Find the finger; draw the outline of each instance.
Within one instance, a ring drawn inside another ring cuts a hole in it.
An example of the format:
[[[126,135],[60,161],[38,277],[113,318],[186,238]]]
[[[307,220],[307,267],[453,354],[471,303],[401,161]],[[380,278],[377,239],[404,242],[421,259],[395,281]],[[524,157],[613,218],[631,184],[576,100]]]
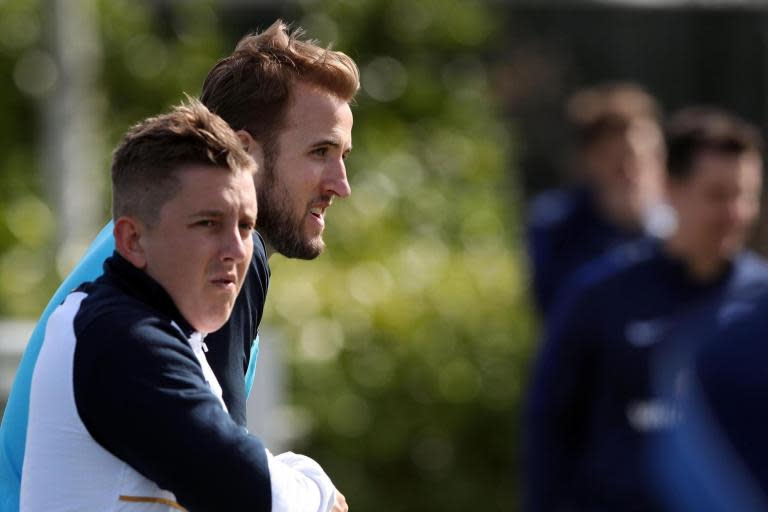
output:
[[[347,504],[345,496],[342,494],[337,490],[336,493],[336,502],[335,507],[336,509],[337,507],[340,512],[348,512],[348,504]]]

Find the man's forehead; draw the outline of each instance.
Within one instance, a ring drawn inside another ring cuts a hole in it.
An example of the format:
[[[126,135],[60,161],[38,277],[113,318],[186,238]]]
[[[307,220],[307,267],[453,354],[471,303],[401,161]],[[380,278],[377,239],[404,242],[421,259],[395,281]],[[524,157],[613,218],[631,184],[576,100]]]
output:
[[[762,167],[760,159],[750,155],[743,155],[725,154],[712,151],[698,154],[691,163],[690,172],[678,180],[673,180],[672,183],[692,189],[699,187],[709,187],[736,186],[739,182],[750,188],[759,188],[762,175]]]
[[[291,99],[287,106],[287,116],[294,123],[299,123],[313,117],[320,119],[324,119],[341,115],[347,115],[351,118],[351,109],[348,102],[341,98],[330,90],[309,84],[299,82],[294,87],[291,95]]]
[[[249,188],[253,189],[253,173],[251,168],[240,168],[232,169],[225,167],[209,165],[190,165],[180,169],[177,173],[181,185],[180,189],[189,193],[204,194],[214,196],[218,195],[227,196],[233,193],[240,195]]]

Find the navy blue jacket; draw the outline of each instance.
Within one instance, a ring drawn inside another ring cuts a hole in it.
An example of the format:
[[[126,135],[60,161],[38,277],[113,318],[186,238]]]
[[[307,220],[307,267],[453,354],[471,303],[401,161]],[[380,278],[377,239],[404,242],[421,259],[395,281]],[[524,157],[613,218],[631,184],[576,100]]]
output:
[[[740,255],[721,277],[705,284],[691,279],[683,263],[667,255],[660,242],[642,241],[618,249],[589,265],[574,279],[556,306],[536,365],[526,419],[527,443],[526,447],[527,507],[528,511],[589,510],[651,511],[660,509],[649,472],[648,445],[653,436],[674,424],[676,412],[655,389],[651,368],[655,357],[662,353],[670,332],[685,312],[722,296],[723,289],[736,290],[756,280],[768,281],[768,265],[750,253]]]
[[[91,436],[108,451],[163,488],[174,493],[180,504],[191,510],[271,510],[271,496],[268,464],[262,443],[233,421],[206,383],[200,366],[187,340],[194,331],[159,284],[115,253],[105,264],[104,274],[94,282],[83,285],[79,290],[87,293],[72,323],[77,341],[73,365],[74,395],[78,414]],[[239,387],[244,387],[241,366]]]
[[[545,192],[535,198],[529,211],[527,234],[529,258],[532,266],[534,298],[539,309],[544,315],[548,315],[558,291],[573,273],[586,263],[594,259],[610,249],[616,247],[641,236],[642,232],[628,231],[620,228],[609,222],[597,209],[592,194],[586,189],[581,188],[570,190],[557,190]]]
[[[680,336],[672,354],[674,359],[665,363],[661,391],[675,399],[683,417],[677,427],[658,441],[655,452],[655,463],[663,482],[670,510],[677,511],[727,512],[731,510],[767,511],[768,506],[768,409],[765,405],[768,397],[768,345],[765,340],[768,329],[768,286],[756,287],[749,293],[743,293],[723,307],[711,307],[689,320],[689,325]]]

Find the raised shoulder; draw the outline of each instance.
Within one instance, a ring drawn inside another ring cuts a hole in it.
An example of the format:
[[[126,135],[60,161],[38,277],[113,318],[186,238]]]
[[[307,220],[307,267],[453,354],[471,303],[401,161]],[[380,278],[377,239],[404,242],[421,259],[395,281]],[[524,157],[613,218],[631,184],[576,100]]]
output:
[[[578,198],[575,191],[563,189],[555,189],[542,192],[533,199],[528,209],[528,222],[530,229],[539,230],[551,229],[566,221],[575,210],[578,203]]]

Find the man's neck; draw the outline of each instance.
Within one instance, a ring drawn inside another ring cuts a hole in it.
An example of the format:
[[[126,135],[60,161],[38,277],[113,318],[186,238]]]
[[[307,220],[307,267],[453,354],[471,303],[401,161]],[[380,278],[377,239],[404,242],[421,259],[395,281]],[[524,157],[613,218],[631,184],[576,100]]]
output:
[[[642,230],[642,224],[641,215],[633,209],[630,205],[619,203],[612,198],[600,193],[599,191],[594,191],[594,200],[597,208],[604,218],[610,221],[611,224],[623,230],[631,232]]]
[[[698,282],[707,282],[712,281],[718,278],[728,266],[729,260],[719,255],[706,254],[691,247],[682,240],[673,236],[665,241],[665,251],[670,255],[682,261],[687,269],[689,276]]]

